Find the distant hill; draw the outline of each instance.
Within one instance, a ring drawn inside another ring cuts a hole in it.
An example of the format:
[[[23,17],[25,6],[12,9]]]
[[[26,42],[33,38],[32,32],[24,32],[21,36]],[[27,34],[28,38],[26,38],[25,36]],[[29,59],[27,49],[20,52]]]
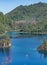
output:
[[[10,12],[5,15],[10,19],[13,20],[15,29],[17,29],[21,31],[30,32],[34,31],[37,32],[37,31],[44,32],[46,31],[47,33],[47,3],[42,3],[41,2],[31,5],[25,6],[21,5],[16,8]],[[32,23],[33,23],[33,24],[32,25]]]
[[[41,19],[42,21],[42,18],[47,17],[47,4],[45,3],[43,3],[39,2],[39,3],[27,6],[25,6],[21,5],[16,8],[10,12],[6,14],[8,18],[9,18],[15,21],[18,20],[27,20],[32,18]]]

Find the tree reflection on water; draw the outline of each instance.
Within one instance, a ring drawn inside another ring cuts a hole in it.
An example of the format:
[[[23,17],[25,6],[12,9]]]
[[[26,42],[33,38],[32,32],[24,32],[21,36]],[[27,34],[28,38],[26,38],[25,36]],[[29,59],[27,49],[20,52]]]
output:
[[[45,57],[43,58],[47,58],[47,50],[42,50],[44,51],[37,51]]]
[[[10,48],[6,48],[4,49],[0,49],[0,54],[2,54],[2,55],[1,61],[2,60],[0,64],[1,65],[6,65],[10,64],[11,60],[10,53]]]

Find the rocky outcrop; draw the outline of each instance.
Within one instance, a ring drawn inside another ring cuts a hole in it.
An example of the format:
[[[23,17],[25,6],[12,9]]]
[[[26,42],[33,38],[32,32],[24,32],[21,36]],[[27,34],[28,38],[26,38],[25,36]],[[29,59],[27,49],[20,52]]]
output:
[[[47,40],[45,40],[42,46],[41,44],[37,49],[38,51],[42,51],[47,50]]]
[[[0,39],[0,48],[6,48],[11,47],[10,39],[8,37],[7,39],[3,38],[5,39]]]
[[[37,50],[41,51],[39,50],[44,50],[44,46],[40,45],[37,49]]]

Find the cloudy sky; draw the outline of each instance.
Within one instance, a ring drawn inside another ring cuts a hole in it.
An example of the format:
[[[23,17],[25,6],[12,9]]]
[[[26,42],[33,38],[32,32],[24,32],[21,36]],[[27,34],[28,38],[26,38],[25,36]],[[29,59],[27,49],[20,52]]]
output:
[[[0,12],[3,12],[4,14],[7,13],[15,8],[20,5],[27,5],[36,3],[40,2],[44,2],[47,3],[47,0],[0,0]]]

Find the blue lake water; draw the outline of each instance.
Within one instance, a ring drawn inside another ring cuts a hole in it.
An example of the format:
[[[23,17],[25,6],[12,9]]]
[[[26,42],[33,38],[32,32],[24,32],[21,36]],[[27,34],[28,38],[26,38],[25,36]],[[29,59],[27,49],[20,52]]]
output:
[[[33,36],[29,38],[12,38],[11,41],[12,47],[8,49],[3,49],[5,50],[0,51],[0,65],[47,65],[47,53],[42,54],[44,53],[39,53],[37,50],[38,46],[42,44],[43,44],[45,38],[46,39],[47,39],[47,35],[35,35],[37,36]],[[12,33],[12,35],[13,35],[13,34]]]

